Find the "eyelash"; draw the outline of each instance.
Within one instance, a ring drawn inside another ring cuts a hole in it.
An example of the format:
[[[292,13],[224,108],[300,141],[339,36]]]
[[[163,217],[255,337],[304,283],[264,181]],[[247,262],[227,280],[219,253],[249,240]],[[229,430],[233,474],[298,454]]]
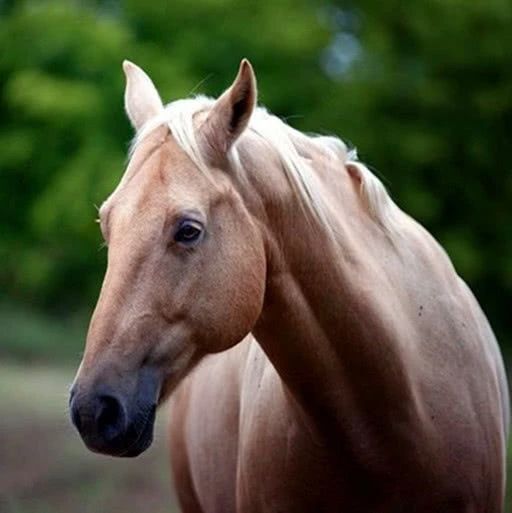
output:
[[[173,240],[177,243],[187,247],[192,247],[200,242],[204,233],[204,229],[201,223],[195,220],[185,219],[179,225],[173,236]]]

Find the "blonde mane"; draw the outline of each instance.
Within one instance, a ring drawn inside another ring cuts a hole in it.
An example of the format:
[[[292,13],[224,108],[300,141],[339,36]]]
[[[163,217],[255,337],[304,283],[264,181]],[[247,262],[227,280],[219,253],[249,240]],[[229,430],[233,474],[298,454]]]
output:
[[[355,149],[349,150],[341,139],[332,136],[306,135],[294,129],[262,107],[258,107],[253,111],[247,130],[251,131],[265,140],[278,154],[284,171],[305,205],[328,229],[333,229],[318,177],[306,159],[302,158],[296,146],[296,141],[304,138],[313,143],[332,158],[339,160],[345,165],[349,165],[358,173],[361,183],[359,193],[368,213],[375,222],[389,234],[393,233],[393,227],[398,207],[394,204],[381,181],[359,160]],[[167,125],[176,141],[200,170],[206,173],[209,168],[197,140],[194,119],[197,113],[209,111],[216,100],[203,96],[174,101],[165,106],[161,113],[151,119],[138,131],[131,145],[130,155],[147,135],[159,126]],[[228,158],[235,169],[243,171],[239,156],[239,145],[243,143],[243,135],[230,148]]]

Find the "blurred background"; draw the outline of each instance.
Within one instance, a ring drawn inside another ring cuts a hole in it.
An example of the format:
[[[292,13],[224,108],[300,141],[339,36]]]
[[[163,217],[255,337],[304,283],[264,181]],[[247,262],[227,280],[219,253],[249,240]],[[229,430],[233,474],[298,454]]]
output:
[[[299,130],[337,134],[358,147],[360,156],[382,179],[399,205],[422,223],[442,242],[463,278],[470,284],[493,325],[507,362],[512,358],[512,165],[512,2],[508,0],[328,0],[193,0],[164,0],[30,1],[0,0],[0,509],[1,513],[175,511],[165,448],[165,414],[161,418],[155,447],[137,461],[121,461],[88,453],[67,420],[67,389],[80,358],[87,325],[105,271],[106,255],[96,223],[96,209],[115,186],[123,171],[132,130],[124,116],[122,60],[126,57],[146,68],[166,101],[197,93],[217,95],[233,81],[241,57],[251,59],[259,79],[260,101]]]

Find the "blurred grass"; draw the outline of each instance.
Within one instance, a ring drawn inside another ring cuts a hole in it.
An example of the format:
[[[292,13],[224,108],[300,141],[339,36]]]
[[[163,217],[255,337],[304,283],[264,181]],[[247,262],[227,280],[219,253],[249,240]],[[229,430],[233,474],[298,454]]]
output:
[[[85,343],[85,336],[90,315],[88,312],[77,312],[73,315],[67,314],[63,316],[43,314],[26,306],[19,305],[14,303],[0,303],[0,357],[18,361],[61,362],[78,362]]]
[[[154,444],[151,449],[137,459],[117,459],[93,454],[86,449],[69,423],[67,409],[67,390],[74,373],[73,369],[40,365],[26,365],[5,362],[0,364],[0,388],[3,392],[0,396],[0,513],[7,513],[122,513],[138,512],[169,513],[178,512],[171,485],[165,438],[166,411],[160,412]]]

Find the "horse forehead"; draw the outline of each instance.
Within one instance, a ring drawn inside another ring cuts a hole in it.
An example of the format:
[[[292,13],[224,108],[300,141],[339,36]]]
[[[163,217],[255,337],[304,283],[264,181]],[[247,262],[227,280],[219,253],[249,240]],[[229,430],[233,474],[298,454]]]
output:
[[[133,180],[138,186],[145,185],[149,187],[161,184],[168,185],[171,180],[175,181],[193,168],[193,164],[187,155],[178,145],[168,130],[167,130],[164,137],[150,138],[148,135],[148,141],[142,141],[139,148],[136,149],[128,167],[126,180],[122,178],[127,184]]]
[[[193,196],[202,188],[199,183],[200,175],[187,155],[177,144],[167,131],[164,137],[154,137],[148,136],[148,141],[142,141],[134,152],[124,175],[116,188],[105,203],[105,210],[122,205],[129,205],[148,208],[160,205],[159,198],[164,199],[168,202],[177,195]]]
[[[180,145],[176,142],[170,131],[164,140],[145,153],[146,157],[142,163],[138,173],[134,174],[133,178],[127,181],[127,185],[137,196],[139,202],[143,203],[162,196],[169,207],[183,208],[206,207],[226,199],[231,199],[234,193],[233,185],[227,173],[215,168],[200,168]]]

